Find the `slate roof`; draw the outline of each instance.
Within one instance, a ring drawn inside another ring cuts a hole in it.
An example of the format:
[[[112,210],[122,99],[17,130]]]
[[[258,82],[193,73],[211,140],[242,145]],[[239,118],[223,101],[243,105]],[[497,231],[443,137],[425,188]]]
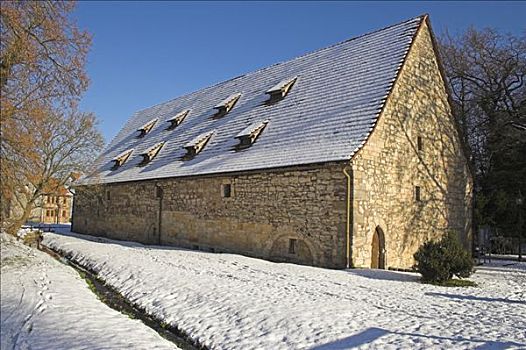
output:
[[[118,182],[243,171],[347,160],[363,145],[376,122],[406,56],[416,32],[424,17],[420,16],[386,28],[342,42],[288,61],[276,64],[168,101],[135,113],[96,161],[96,174],[84,182]],[[266,127],[252,146],[239,152],[235,148],[239,141],[235,136],[250,125],[261,120],[268,120]],[[274,104],[265,103],[269,97],[265,92],[285,79],[297,77],[293,87],[284,99]],[[214,134],[202,151],[192,159],[182,160],[186,152],[183,146],[197,136],[214,130]],[[214,120],[214,105],[238,92],[241,96],[231,111],[221,118]],[[166,142],[157,156],[143,168],[137,166],[142,160],[141,154],[162,140]],[[134,149],[133,153],[122,167],[112,171],[113,159],[127,149]],[[171,124],[167,121],[185,109],[191,109],[184,121],[173,130],[165,130]],[[137,129],[156,118],[157,122],[149,133],[142,138],[137,138]]]

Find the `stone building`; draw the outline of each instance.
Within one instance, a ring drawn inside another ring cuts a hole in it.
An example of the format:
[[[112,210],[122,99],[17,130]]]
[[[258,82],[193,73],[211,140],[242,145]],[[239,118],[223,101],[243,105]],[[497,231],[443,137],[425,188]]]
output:
[[[72,202],[73,196],[64,186],[62,190],[53,192],[42,195],[37,201],[35,209],[32,210],[29,221],[34,223],[57,224],[65,224],[71,221]]]
[[[335,268],[354,267],[409,268],[413,265],[413,253],[426,240],[438,238],[448,230],[457,231],[468,245],[470,241],[471,178],[452,116],[446,87],[428,17],[421,16],[209,87],[135,113],[98,159],[95,173],[78,184],[74,206],[73,231],[152,244],[170,245],[216,252],[232,252],[260,258]]]
[[[37,225],[41,223],[48,224],[63,224],[70,223],[71,219],[73,200],[73,195],[66,186],[57,186],[53,180],[44,193],[37,198],[34,204],[27,222],[28,224]],[[22,216],[23,210],[24,209],[13,200],[7,202],[7,206],[5,216],[7,218],[17,218]]]

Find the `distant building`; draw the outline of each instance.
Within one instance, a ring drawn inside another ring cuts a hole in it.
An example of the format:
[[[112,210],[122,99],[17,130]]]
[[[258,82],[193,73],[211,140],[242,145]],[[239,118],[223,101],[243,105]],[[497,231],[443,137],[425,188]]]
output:
[[[163,244],[219,252],[233,252],[267,259],[336,268],[347,266],[385,268],[410,268],[414,262],[413,254],[424,241],[441,237],[448,230],[457,231],[467,245],[471,242],[471,178],[459,139],[436,46],[427,16],[421,16],[203,89],[135,113],[98,159],[95,173],[78,184],[74,206],[73,231],[153,244]]]
[[[37,201],[35,209],[33,209],[29,221],[35,223],[58,224],[70,223],[71,219],[71,215],[73,195],[63,186],[63,190],[45,194],[40,197]]]
[[[71,218],[73,203],[73,195],[66,186],[53,185],[54,181],[45,191],[45,193],[39,196],[36,200],[33,208],[27,222],[33,224],[43,223],[48,224],[62,224],[71,222]],[[6,207],[5,218],[18,218],[22,216],[22,208],[15,200],[11,200]]]

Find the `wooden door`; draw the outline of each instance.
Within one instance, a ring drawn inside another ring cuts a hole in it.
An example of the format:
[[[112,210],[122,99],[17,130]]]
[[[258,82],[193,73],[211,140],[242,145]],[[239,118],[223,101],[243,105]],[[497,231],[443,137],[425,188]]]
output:
[[[381,228],[377,227],[373,235],[371,253],[371,268],[380,269],[385,269],[385,240],[383,232]]]
[[[371,262],[371,268],[375,269],[379,268],[380,252],[380,246],[378,230],[375,230],[374,234],[373,235],[372,245]]]

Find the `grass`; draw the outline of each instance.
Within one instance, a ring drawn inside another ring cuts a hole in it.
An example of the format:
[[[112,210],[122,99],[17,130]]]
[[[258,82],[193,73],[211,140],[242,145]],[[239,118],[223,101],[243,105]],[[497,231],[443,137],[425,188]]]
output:
[[[423,282],[426,283],[439,286],[450,287],[477,287],[476,283],[472,281],[463,279],[451,279],[449,280],[440,282],[436,281],[427,281]]]

